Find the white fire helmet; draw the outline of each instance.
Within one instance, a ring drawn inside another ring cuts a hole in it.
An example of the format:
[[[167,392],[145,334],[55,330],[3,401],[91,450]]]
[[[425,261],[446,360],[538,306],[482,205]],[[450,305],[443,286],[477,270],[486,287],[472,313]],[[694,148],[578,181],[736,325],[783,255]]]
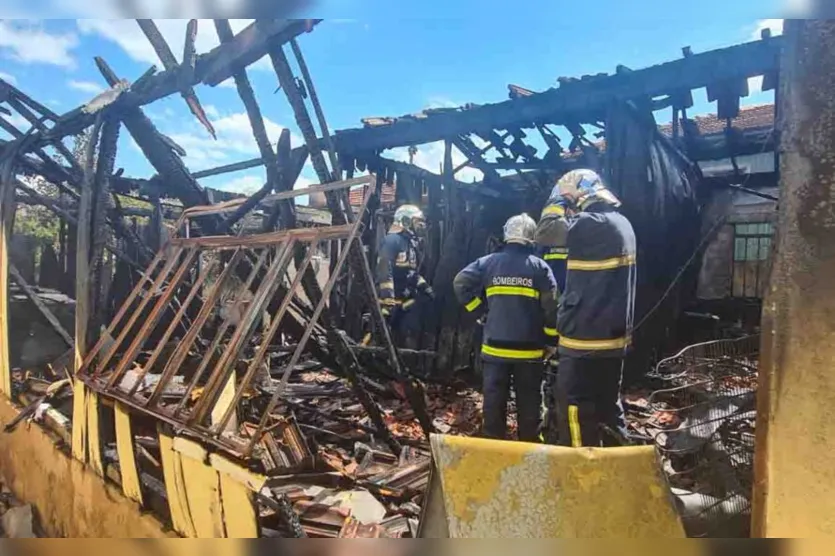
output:
[[[505,244],[517,244],[530,245],[534,243],[537,225],[533,218],[532,219],[528,214],[524,213],[509,218],[503,228]]]
[[[551,193],[551,197],[560,197],[568,200],[581,210],[596,201],[602,201],[617,207],[621,205],[620,201],[604,184],[599,174],[592,170],[586,169],[571,170],[560,178]]]
[[[393,219],[393,224],[390,231],[397,233],[403,230],[416,234],[422,231],[426,224],[423,211],[418,206],[406,204],[399,207],[395,212]]]

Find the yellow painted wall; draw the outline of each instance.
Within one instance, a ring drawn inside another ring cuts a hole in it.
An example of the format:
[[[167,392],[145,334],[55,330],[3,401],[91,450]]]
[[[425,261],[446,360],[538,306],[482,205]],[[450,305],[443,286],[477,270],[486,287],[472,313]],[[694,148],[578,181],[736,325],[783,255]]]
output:
[[[21,424],[13,433],[0,433],[0,475],[3,481],[18,498],[34,506],[47,533],[54,537],[163,538],[170,535],[165,533],[161,523],[150,515],[142,513],[138,505],[124,496],[119,488],[106,482],[89,468],[58,449],[51,438],[36,425],[28,426]],[[5,399],[0,396],[0,428],[12,420],[19,412]]]

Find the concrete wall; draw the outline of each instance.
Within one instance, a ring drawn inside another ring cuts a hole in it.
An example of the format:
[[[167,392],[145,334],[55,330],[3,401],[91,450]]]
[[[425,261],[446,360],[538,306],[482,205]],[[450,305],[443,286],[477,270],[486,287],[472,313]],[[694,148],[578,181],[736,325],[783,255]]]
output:
[[[754,499],[754,532],[763,537],[835,537],[835,354],[835,20],[787,20],[779,95],[781,119],[781,193],[777,247],[769,294],[764,304],[762,353],[759,388]]]
[[[719,227],[705,249],[700,270],[697,294],[698,298],[705,300],[725,299],[732,295],[732,272],[734,248],[734,224],[752,222],[776,222],[776,209],[777,203],[749,194],[727,190],[716,192],[703,213],[702,235],[708,234],[720,219],[725,218],[727,222]],[[778,191],[776,187],[762,190],[765,193],[775,195]]]

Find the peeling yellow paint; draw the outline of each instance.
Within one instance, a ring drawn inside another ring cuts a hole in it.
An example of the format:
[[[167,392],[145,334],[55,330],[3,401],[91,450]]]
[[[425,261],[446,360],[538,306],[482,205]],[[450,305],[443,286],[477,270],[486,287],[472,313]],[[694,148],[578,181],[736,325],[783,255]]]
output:
[[[203,461],[194,460],[189,457],[180,455],[186,494],[196,537],[201,538],[225,538],[225,528],[223,522],[223,513],[220,495],[220,482],[218,473]]]
[[[86,386],[81,380],[75,380],[73,387],[73,414],[72,441],[72,454],[75,459],[82,463],[86,463],[87,455],[87,431]]]
[[[431,438],[432,450],[442,481],[450,538],[591,538],[595,537],[684,538],[684,532],[668,493],[652,447],[593,449],[581,449],[436,435]]]
[[[104,476],[104,471],[101,451],[100,422],[99,395],[91,389],[87,389],[86,400],[87,424],[87,449],[88,463],[99,476]]]
[[[117,402],[114,407],[117,448],[123,492],[128,497],[142,505],[143,501],[140,481],[136,464],[134,445],[129,411],[121,403]]]
[[[153,516],[142,513],[138,505],[124,496],[117,487],[106,482],[89,468],[60,450],[52,438],[37,425],[29,427],[21,426],[11,432],[0,434],[0,475],[4,484],[21,500],[35,506],[41,524],[50,536],[76,538],[164,538],[172,535],[164,532],[162,524]],[[0,428],[17,416],[19,412],[5,399],[0,398]]]
[[[228,475],[220,473],[221,494],[223,509],[223,515],[227,538],[257,538],[259,533],[258,520],[251,493],[248,488]]]
[[[173,526],[177,532],[186,537],[192,537],[196,536],[187,497],[186,497],[182,474],[182,467],[180,459],[180,454],[173,449],[173,438],[161,432],[159,433],[160,449],[166,490]]]

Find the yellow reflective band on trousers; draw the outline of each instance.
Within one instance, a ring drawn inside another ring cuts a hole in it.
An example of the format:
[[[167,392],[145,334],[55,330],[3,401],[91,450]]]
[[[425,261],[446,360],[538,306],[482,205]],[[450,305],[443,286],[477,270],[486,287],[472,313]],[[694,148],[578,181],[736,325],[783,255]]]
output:
[[[488,297],[497,295],[518,296],[527,297],[535,299],[539,299],[540,293],[533,288],[521,286],[491,286],[485,289]]]
[[[559,345],[566,348],[577,350],[600,351],[608,350],[623,349],[627,347],[632,339],[625,337],[613,339],[599,340],[584,340],[569,338],[562,336],[559,341]]]
[[[568,447],[453,436],[431,435],[430,442],[434,466],[426,518],[421,524],[440,523],[443,527],[442,535],[421,534],[421,538],[471,538],[475,539],[518,538],[542,539],[593,538],[617,539],[620,544],[626,539],[685,539],[685,534],[653,446],[647,446],[577,449]],[[618,553],[617,547],[604,546],[587,552],[598,554]],[[676,556],[694,556],[699,553],[684,546],[675,550]],[[533,550],[542,553],[573,552],[562,545],[549,550]],[[644,550],[634,551],[655,555],[662,551]]]
[[[579,420],[579,410],[577,405],[568,405],[568,418],[570,437],[572,447],[582,447],[582,438]]]
[[[568,258],[568,253],[548,253],[544,255],[544,260],[548,261],[551,260],[567,260]]]
[[[379,289],[384,290],[388,289],[389,290],[393,290],[395,286],[393,281],[389,281],[387,282],[383,282],[379,284]]]
[[[522,350],[502,348],[497,348],[483,343],[482,348],[483,354],[506,359],[517,359],[521,360],[540,359],[544,357],[544,349],[534,350]]]
[[[544,332],[547,336],[552,337],[556,337],[558,336],[558,332],[556,328],[546,328],[548,327],[544,328]]]
[[[616,257],[607,259],[590,261],[586,260],[568,259],[567,266],[568,270],[593,271],[609,270],[621,267],[635,265],[636,259],[634,255]]]
[[[478,308],[482,303],[482,302],[481,298],[476,297],[478,298],[475,298],[465,305],[466,311],[471,312]]]

